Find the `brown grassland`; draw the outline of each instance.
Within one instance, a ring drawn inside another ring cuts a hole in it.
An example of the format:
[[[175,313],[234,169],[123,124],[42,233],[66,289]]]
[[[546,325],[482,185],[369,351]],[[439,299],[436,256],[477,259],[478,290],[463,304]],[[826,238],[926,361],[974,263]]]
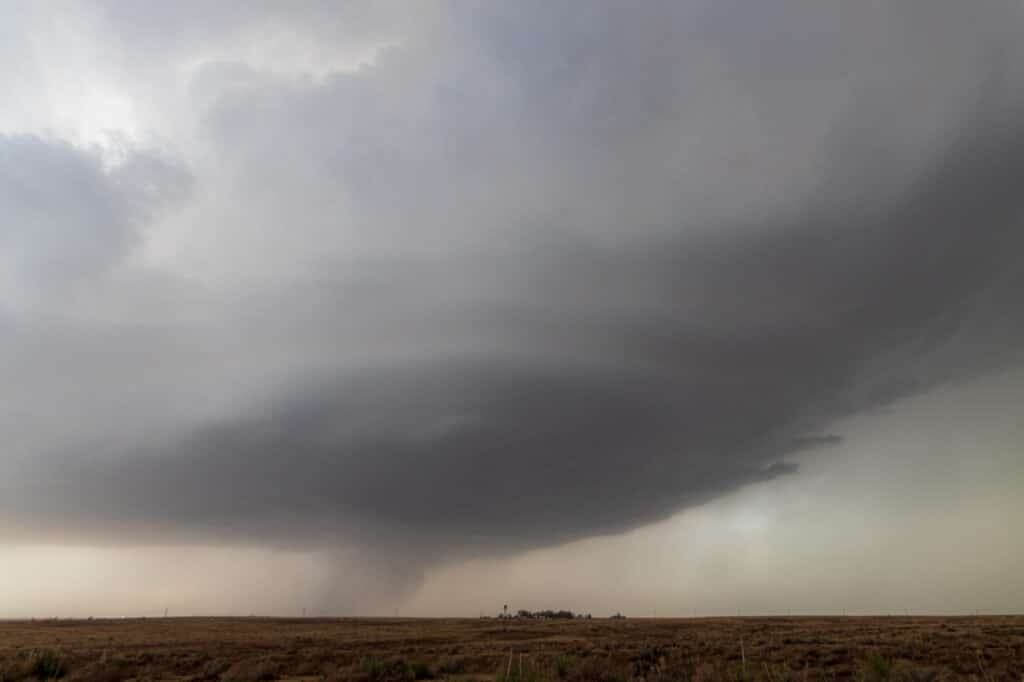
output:
[[[958,679],[1024,682],[1024,617],[825,617],[587,620],[564,621],[476,619],[334,619],[178,618],[165,619],[13,621],[0,623],[0,681],[56,678],[101,682],[124,680],[323,680],[400,681],[421,679],[498,680],[505,682],[666,680],[790,682],[856,680],[866,682],[921,682]]]

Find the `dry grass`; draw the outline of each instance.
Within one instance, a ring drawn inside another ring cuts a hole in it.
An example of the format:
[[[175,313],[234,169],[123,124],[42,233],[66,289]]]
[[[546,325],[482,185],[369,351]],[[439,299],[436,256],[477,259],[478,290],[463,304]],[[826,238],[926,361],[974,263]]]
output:
[[[978,618],[762,618],[732,619],[539,621],[370,619],[164,619],[97,621],[0,622],[0,682],[53,678],[98,682],[133,680],[220,680],[240,682],[275,680],[402,682],[425,679],[498,680],[505,682],[590,681],[797,682],[854,680],[858,682],[941,682],[952,680],[1024,682],[1024,617],[986,617]]]

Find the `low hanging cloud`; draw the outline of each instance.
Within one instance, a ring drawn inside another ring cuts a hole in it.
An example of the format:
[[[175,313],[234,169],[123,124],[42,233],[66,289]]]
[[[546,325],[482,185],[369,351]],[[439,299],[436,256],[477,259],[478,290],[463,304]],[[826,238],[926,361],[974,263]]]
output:
[[[223,58],[197,66],[183,93],[195,110],[185,193],[182,176],[140,162],[122,164],[115,182],[82,152],[37,141],[4,143],[70,170],[50,174],[49,202],[72,210],[71,238],[59,241],[76,263],[45,283],[96,274],[131,251],[136,214],[177,235],[159,273],[134,264],[134,289],[113,286],[88,327],[61,317],[8,350],[11,376],[46,387],[21,404],[34,415],[68,377],[100,404],[74,429],[58,428],[80,402],[59,399],[34,428],[61,434],[34,443],[0,500],[0,513],[12,538],[140,542],[200,541],[325,549],[345,545],[394,562],[417,558],[401,583],[432,562],[517,551],[633,528],[748,484],[796,471],[787,455],[836,443],[831,421],[1016,361],[1024,320],[1015,299],[1022,281],[1019,178],[1024,172],[1024,80],[1013,35],[1021,12],[1009,3],[903,3],[898,7],[782,1],[752,8],[743,3],[499,4],[486,8],[437,7],[422,23],[372,31],[402,37],[370,66],[315,79]],[[103,13],[106,30],[146,63],[201,47],[147,43],[133,28],[148,18],[114,6]],[[59,180],[76,171],[74,187],[118,187],[89,205]],[[229,22],[283,22],[253,6]],[[53,353],[85,363],[53,376]],[[4,174],[0,195],[29,201]],[[202,20],[198,5],[174,20]],[[299,8],[288,30],[306,31]]]

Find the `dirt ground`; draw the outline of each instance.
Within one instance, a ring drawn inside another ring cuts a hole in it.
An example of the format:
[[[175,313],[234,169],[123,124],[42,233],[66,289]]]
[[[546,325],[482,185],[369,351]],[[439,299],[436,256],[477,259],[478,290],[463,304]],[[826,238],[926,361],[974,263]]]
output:
[[[81,621],[63,620],[0,623],[0,681],[60,677],[71,680],[399,680],[436,679],[526,681],[563,680],[694,680],[763,680],[767,682],[826,680],[902,681],[915,682],[959,679],[1024,682],[1024,616],[951,618],[905,617],[650,619],[550,621],[479,619],[325,619],[192,618]]]

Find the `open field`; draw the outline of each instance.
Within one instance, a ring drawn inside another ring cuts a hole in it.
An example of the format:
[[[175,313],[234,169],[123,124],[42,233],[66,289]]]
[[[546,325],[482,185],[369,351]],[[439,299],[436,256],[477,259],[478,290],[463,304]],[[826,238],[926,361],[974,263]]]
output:
[[[416,679],[511,680],[763,680],[767,682],[857,679],[869,682],[965,679],[1024,681],[1024,617],[834,617],[508,621],[495,620],[186,618],[125,620],[0,622],[0,681],[48,677],[111,682],[119,680],[412,680]]]

